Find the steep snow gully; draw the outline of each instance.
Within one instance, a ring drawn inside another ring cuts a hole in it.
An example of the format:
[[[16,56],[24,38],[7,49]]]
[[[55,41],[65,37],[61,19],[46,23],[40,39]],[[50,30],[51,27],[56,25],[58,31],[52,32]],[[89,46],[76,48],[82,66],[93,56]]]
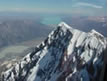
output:
[[[6,71],[2,73],[2,81],[99,81],[101,76],[101,73],[104,68],[105,63],[106,47],[107,44],[106,39],[104,36],[94,30],[89,31],[91,32],[86,33],[79,30],[73,28],[67,25],[67,24],[63,22],[58,25],[58,27],[53,31],[52,31],[46,39],[46,40],[41,43],[41,44],[37,46],[33,52],[28,54],[22,59],[18,62],[13,67]]]

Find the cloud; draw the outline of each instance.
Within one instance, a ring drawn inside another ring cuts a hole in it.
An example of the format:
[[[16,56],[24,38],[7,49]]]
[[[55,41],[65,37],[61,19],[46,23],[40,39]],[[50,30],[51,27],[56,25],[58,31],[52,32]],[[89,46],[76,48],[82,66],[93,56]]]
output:
[[[100,9],[104,7],[103,6],[92,4],[90,3],[81,2],[77,3],[71,7],[87,7],[96,8]]]

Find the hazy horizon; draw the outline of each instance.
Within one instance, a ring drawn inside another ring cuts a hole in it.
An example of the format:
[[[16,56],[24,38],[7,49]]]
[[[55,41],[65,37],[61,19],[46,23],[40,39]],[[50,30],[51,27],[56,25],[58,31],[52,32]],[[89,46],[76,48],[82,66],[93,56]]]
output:
[[[79,16],[106,16],[107,10],[106,0],[92,0],[94,1],[88,0],[68,0],[70,1],[62,0],[45,0],[47,1],[39,0],[29,0],[31,1],[27,0],[26,1],[24,0],[0,0],[0,16],[24,16],[24,14],[28,16],[32,16],[31,15],[35,16],[36,14],[39,15],[64,15]]]

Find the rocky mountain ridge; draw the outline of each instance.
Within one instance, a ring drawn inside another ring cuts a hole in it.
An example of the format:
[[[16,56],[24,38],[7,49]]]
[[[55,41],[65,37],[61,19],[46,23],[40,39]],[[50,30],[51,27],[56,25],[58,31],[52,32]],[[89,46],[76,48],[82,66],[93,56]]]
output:
[[[41,43],[41,44],[37,46],[33,52],[28,54],[22,59],[14,66],[8,70],[3,73],[2,74],[2,81],[97,81],[95,80],[99,81],[101,76],[101,71],[104,69],[103,66],[106,63],[104,62],[106,51],[106,38],[102,35],[94,30],[89,31],[91,32],[86,33],[79,30],[73,28],[67,25],[67,24],[63,22],[58,25],[58,27],[53,31],[52,31],[46,39],[46,40]]]

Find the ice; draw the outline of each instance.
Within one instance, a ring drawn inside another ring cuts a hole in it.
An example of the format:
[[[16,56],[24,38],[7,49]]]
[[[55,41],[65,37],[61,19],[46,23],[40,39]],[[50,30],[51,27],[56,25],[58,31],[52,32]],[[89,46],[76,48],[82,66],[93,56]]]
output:
[[[103,35],[98,32],[94,29],[91,30],[92,34],[96,34],[100,36],[105,37]]]
[[[72,29],[72,27],[71,27],[64,22],[62,22],[57,26],[64,27],[65,27],[69,29]]]
[[[80,46],[85,39],[87,35],[84,31],[83,34],[82,32],[78,39],[76,45],[76,47]]]
[[[76,42],[78,38],[81,34],[81,32],[77,30],[74,30],[74,33],[72,39],[71,38],[70,43],[67,50],[68,50],[68,55],[72,54],[73,51],[75,47]]]
[[[93,48],[97,48],[98,46],[98,42],[99,42],[94,36],[90,41],[90,46]]]
[[[38,64],[30,71],[32,72],[27,79],[27,81],[35,81],[37,70],[38,72],[39,64]]]
[[[75,60],[75,55],[73,58],[73,62],[75,62],[76,58]]]
[[[88,62],[92,57],[89,56],[89,51],[87,50],[81,54],[81,58],[83,59],[83,57],[85,61]]]

